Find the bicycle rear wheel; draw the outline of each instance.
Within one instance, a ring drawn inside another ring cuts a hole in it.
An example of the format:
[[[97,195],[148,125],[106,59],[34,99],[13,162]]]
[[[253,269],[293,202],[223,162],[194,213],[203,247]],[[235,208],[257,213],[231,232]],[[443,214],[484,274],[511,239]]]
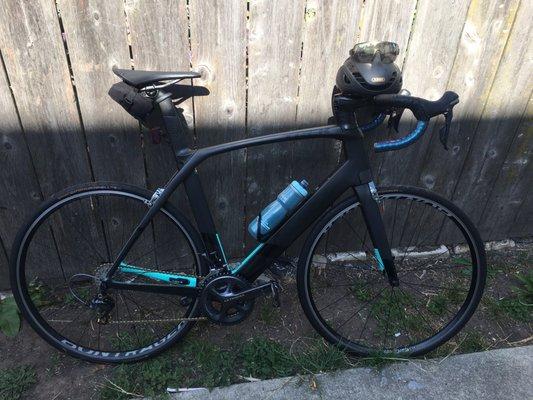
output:
[[[483,244],[476,229],[466,215],[452,203],[433,193],[417,188],[398,187],[379,190],[379,202],[386,231],[391,246],[400,283],[398,287],[391,286],[381,270],[356,197],[345,200],[322,217],[311,232],[300,254],[297,277],[299,298],[307,317],[315,329],[330,342],[358,355],[393,354],[412,356],[425,354],[448,340],[462,328],[473,314],[480,300],[485,283],[486,267]]]
[[[187,333],[198,313],[197,298],[182,298],[178,296],[129,290],[108,289],[104,296],[100,294],[98,276],[104,276],[134,227],[146,212],[151,192],[128,185],[95,183],[71,188],[44,204],[20,231],[13,246],[10,268],[11,284],[16,301],[22,313],[37,333],[54,346],[72,355],[89,361],[113,363],[135,361],[152,356],[168,347]],[[203,244],[198,234],[181,214],[167,204],[159,211],[128,253],[113,279],[118,281],[170,285],[174,283],[152,278],[164,276],[202,275],[204,271],[199,256],[203,251]]]

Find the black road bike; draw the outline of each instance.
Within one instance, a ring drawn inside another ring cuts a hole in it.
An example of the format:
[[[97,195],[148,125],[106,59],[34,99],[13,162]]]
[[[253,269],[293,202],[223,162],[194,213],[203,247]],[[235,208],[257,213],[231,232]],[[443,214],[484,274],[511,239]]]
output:
[[[415,356],[429,352],[455,335],[469,320],[481,299],[486,273],[485,253],[480,235],[470,220],[454,203],[426,190],[405,186],[375,188],[362,134],[380,125],[387,115],[408,108],[418,120],[415,130],[402,138],[374,144],[375,152],[396,150],[414,143],[424,132],[430,119],[444,113],[448,128],[458,96],[449,91],[437,102],[405,95],[383,94],[367,99],[379,113],[372,122],[359,126],[354,113],[361,105],[361,100],[338,93],[332,97],[336,124],[245,139],[199,149],[189,149],[186,140],[186,124],[177,104],[200,89],[178,84],[179,80],[200,77],[196,72],[155,72],[113,69],[123,81],[115,85],[125,109],[149,126],[159,126],[173,144],[179,167],[164,187],[153,192],[121,183],[87,183],[67,189],[47,201],[22,228],[14,243],[10,265],[11,287],[20,310],[36,332],[55,347],[71,355],[94,362],[130,362],[152,357],[184,337],[198,319],[208,319],[220,324],[237,324],[251,314],[256,297],[271,294],[275,304],[279,304],[280,285],[275,281],[256,280],[306,229],[311,228],[299,257],[296,276],[299,300],[311,325],[328,341],[355,355],[384,354]],[[254,146],[317,138],[341,141],[344,157],[337,167],[280,225],[259,240],[257,246],[241,261],[230,262],[225,253],[196,170],[204,160],[216,155]],[[167,200],[183,184],[196,226]]]

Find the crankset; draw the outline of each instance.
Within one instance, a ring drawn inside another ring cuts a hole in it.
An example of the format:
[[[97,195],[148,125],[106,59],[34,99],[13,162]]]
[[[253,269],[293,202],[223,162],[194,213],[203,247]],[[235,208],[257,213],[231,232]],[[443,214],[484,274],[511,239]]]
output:
[[[220,275],[212,278],[205,284],[200,297],[200,303],[204,310],[205,315],[211,320],[216,323],[224,325],[231,325],[239,323],[248,317],[253,309],[255,298],[267,293],[272,293],[275,304],[279,305],[279,285],[274,281],[257,286],[253,286],[245,280],[237,276],[227,275]]]

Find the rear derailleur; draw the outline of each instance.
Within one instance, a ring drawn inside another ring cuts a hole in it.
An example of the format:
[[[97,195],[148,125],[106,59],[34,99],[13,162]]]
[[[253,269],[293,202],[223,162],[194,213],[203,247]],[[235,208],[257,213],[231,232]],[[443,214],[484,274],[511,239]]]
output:
[[[110,296],[99,293],[90,302],[88,307],[97,312],[97,323],[104,325],[109,323],[110,319],[110,314],[115,305],[114,300]]]

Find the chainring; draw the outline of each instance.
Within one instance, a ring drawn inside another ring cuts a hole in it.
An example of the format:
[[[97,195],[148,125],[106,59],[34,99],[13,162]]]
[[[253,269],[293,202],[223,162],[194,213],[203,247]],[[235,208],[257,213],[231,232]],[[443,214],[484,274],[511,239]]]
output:
[[[236,300],[231,300],[230,298],[251,287],[250,283],[239,277],[225,274],[217,274],[207,280],[204,285],[200,298],[200,304],[204,311],[204,314],[212,321],[218,324],[225,325],[231,325],[239,323],[248,317],[253,309],[254,303],[254,299],[250,299],[242,301]]]

